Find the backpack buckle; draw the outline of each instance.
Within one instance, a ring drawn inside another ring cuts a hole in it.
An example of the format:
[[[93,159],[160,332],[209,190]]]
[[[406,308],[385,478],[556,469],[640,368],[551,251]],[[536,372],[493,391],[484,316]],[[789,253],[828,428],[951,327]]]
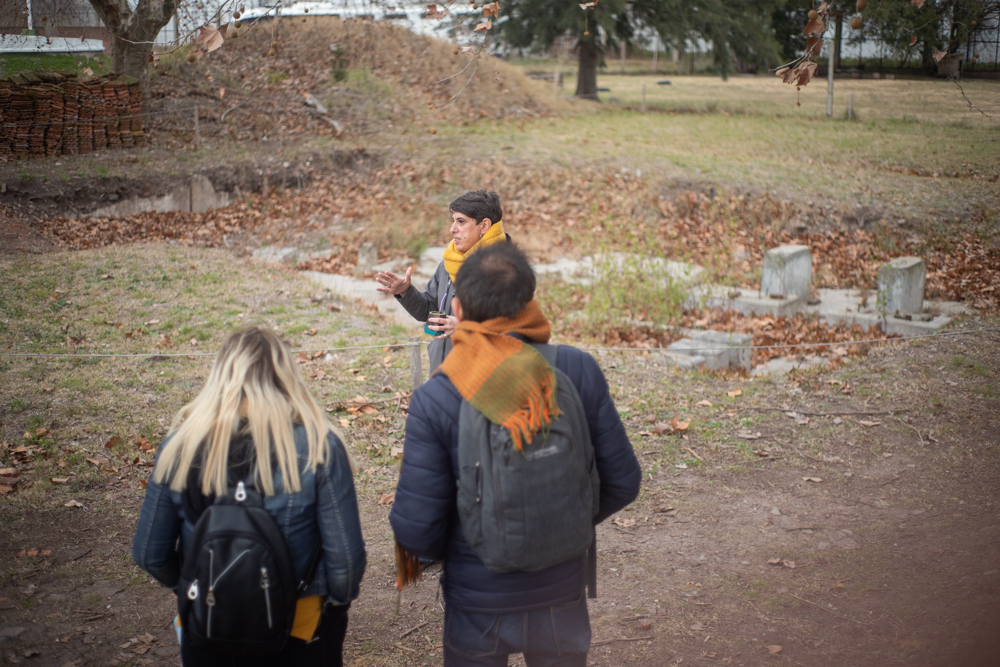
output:
[[[243,481],[238,482],[234,497],[237,502],[242,502],[246,500],[247,496],[246,490]]]

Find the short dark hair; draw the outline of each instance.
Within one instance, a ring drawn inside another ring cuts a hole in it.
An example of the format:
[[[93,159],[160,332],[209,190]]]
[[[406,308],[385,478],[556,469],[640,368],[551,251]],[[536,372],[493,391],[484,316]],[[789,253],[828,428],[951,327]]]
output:
[[[484,190],[467,192],[451,202],[448,209],[452,212],[457,212],[473,218],[477,223],[488,217],[493,224],[501,221],[503,216],[499,195],[495,192]]]
[[[465,258],[455,280],[455,290],[461,304],[464,318],[470,321],[481,322],[498,317],[515,317],[533,299],[536,285],[536,276],[527,257],[512,241],[490,245],[473,253]]]

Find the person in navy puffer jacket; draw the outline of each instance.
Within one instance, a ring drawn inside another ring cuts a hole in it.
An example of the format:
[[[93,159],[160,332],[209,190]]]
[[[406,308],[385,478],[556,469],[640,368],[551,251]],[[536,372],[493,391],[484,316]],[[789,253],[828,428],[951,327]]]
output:
[[[456,508],[459,416],[463,397],[477,404],[470,394],[468,377],[487,372],[498,356],[517,354],[521,345],[513,341],[548,342],[550,328],[534,299],[535,275],[525,255],[512,243],[487,247],[468,258],[457,275],[453,308],[460,321],[454,337],[455,348],[438,371],[412,395],[407,423],[402,468],[390,519],[398,543],[413,555],[445,562],[442,583],[445,602],[444,665],[505,666],[511,653],[523,653],[528,667],[585,666],[590,642],[590,628],[585,592],[589,569],[585,555],[540,571],[500,573],[490,571],[472,550],[463,534]],[[638,495],[642,473],[600,367],[589,354],[564,344],[558,348],[557,365],[575,384],[586,412],[600,480],[600,507],[594,523],[599,523],[632,502]]]

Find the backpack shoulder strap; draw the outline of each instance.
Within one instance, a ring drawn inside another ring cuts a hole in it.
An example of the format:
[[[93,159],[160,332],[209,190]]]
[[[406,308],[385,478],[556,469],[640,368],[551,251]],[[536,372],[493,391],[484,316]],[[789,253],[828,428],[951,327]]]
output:
[[[587,553],[587,578],[586,582],[588,591],[588,598],[597,598],[597,556],[596,531]],[[560,369],[556,366],[556,362],[559,346],[552,344],[530,343],[546,360],[556,373],[561,373]]]
[[[556,368],[556,362],[559,346],[558,345],[543,343],[528,343],[539,352],[554,369]]]

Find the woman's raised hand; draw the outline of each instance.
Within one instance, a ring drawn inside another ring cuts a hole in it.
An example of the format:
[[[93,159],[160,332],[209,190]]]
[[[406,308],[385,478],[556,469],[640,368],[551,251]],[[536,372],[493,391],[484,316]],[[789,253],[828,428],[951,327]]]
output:
[[[400,295],[406,292],[409,288],[411,283],[412,267],[408,267],[405,276],[402,278],[390,272],[381,272],[376,275],[376,280],[380,285],[376,291],[394,295]]]

